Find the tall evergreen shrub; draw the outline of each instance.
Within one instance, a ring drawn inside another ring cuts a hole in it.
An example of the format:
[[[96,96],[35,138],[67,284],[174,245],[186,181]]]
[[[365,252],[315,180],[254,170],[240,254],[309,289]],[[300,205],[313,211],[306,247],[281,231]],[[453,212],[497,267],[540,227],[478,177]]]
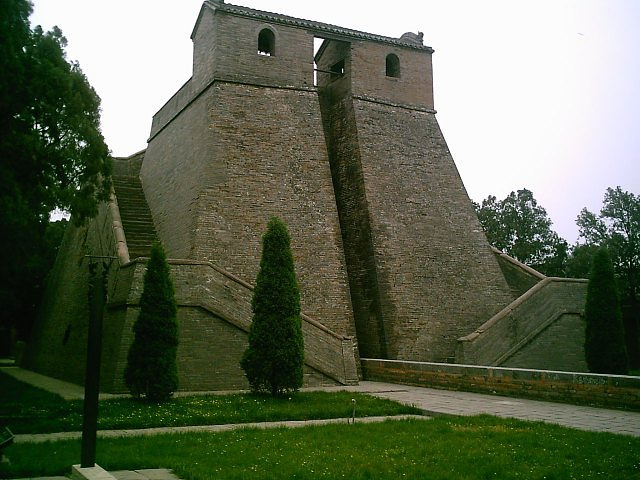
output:
[[[144,278],[144,286],[140,301],[140,309],[139,316],[133,327],[134,339],[128,354],[125,372],[125,382],[131,394],[137,397],[143,397],[152,402],[167,401],[178,387],[178,379],[176,361],[176,355],[178,340],[177,310],[169,268],[164,251],[160,243],[156,242],[152,247]]]
[[[252,301],[253,318],[249,333],[249,345],[242,358],[241,365],[254,392],[269,392],[275,396],[295,391],[303,385],[304,349],[301,324],[299,292],[290,245],[290,238],[286,225],[279,219],[274,217],[269,222],[267,231],[263,237],[263,250]]]
[[[592,264],[588,286],[585,310],[586,327],[585,342],[585,352],[587,364],[590,371],[595,373],[626,374],[628,370],[628,364],[618,290],[610,257],[606,248],[600,248],[595,255]]]

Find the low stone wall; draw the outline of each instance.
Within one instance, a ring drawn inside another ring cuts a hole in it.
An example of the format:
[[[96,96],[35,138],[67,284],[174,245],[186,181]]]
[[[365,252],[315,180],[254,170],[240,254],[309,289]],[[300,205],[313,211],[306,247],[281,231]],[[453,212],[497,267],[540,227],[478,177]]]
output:
[[[190,391],[247,389],[248,385],[239,364],[247,343],[247,335],[251,322],[251,310],[252,286],[210,263],[190,260],[168,259],[178,310],[178,322],[180,326],[180,344],[178,348],[178,368],[180,379],[180,389]],[[122,380],[128,350],[133,338],[132,328],[139,311],[139,300],[142,293],[146,259],[139,258],[122,267],[114,284],[104,323],[103,342],[104,353],[102,386],[105,391],[114,392],[127,391]],[[305,348],[305,386],[311,386],[358,383],[357,352],[352,338],[336,334],[314,319],[302,314],[302,326]]]
[[[501,366],[509,368],[532,368],[542,370],[587,371],[584,355],[584,327],[581,321],[586,294],[587,281],[579,279],[556,278],[550,277],[541,281],[470,334],[458,339],[458,344],[455,359],[457,363],[462,364]],[[555,352],[563,352],[560,357]]]
[[[361,364],[364,380],[378,381],[445,389],[497,394],[508,396],[603,407],[640,410],[640,377],[625,376],[494,367],[373,359],[361,358]]]

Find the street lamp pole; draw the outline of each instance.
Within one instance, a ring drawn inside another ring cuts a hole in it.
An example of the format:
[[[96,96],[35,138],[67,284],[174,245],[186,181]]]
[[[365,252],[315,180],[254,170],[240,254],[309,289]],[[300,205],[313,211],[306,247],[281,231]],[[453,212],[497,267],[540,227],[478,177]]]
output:
[[[103,314],[106,295],[106,288],[105,283],[107,264],[102,262],[102,271],[98,271],[98,263],[92,260],[89,264],[89,320],[85,382],[83,423],[81,451],[81,468],[95,467],[99,389],[101,354],[101,341]]]

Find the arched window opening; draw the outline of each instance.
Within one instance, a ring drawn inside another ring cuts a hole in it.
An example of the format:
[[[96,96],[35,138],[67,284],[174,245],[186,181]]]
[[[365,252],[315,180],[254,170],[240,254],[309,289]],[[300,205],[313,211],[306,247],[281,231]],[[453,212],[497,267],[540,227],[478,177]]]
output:
[[[398,56],[392,53],[386,56],[386,77],[393,77],[397,78],[400,77],[400,62]]]
[[[260,31],[258,38],[258,54],[262,55],[271,56],[275,55],[275,36],[273,31],[269,28],[265,28]]]

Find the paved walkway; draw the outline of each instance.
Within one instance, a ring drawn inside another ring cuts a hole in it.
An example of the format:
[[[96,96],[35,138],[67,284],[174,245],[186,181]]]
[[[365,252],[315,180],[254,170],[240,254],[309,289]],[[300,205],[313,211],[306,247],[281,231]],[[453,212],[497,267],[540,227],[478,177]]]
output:
[[[117,480],[180,480],[177,476],[173,474],[171,470],[165,469],[145,469],[141,470],[134,470],[114,471],[108,472]],[[31,479],[15,479],[18,480],[69,480],[68,477],[57,476],[55,477],[38,477]]]
[[[627,411],[599,408],[508,397],[457,391],[451,391],[378,382],[362,382],[356,387],[333,387],[333,389],[341,389],[368,393],[418,407],[428,415],[457,415],[466,416],[488,414],[504,418],[513,418],[531,421],[542,421],[582,430],[597,431],[629,435],[640,436],[640,412]]]

